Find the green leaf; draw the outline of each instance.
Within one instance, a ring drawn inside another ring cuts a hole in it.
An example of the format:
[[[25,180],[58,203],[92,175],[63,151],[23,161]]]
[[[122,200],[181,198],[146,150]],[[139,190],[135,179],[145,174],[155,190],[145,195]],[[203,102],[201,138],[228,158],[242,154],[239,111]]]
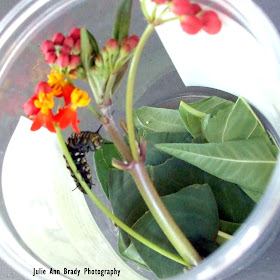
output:
[[[186,132],[186,129],[178,111],[176,110],[162,108],[148,107],[145,106],[138,109],[134,110],[134,121],[136,129],[144,129],[151,132]]]
[[[127,172],[115,169],[110,169],[108,177],[109,179],[108,183],[109,185],[109,195],[113,211],[116,216],[125,223],[129,226],[131,226],[147,211],[147,207],[140,194],[134,181],[128,171]],[[129,247],[130,240],[127,234],[121,230],[120,230],[125,246]]]
[[[253,139],[254,138],[264,136],[268,137],[264,128],[257,117],[248,104],[243,98],[239,98],[233,107],[228,107],[218,112],[216,116],[212,117],[208,116],[202,119],[204,134],[208,142],[215,143],[239,140]]]
[[[213,97],[207,98],[194,103],[186,104],[183,100],[180,104],[179,111],[182,119],[187,129],[191,134],[195,138],[202,135],[201,124],[201,120],[202,116],[206,114],[210,114],[214,116],[219,112],[217,111],[233,106],[233,102],[214,96]]]
[[[263,191],[259,190],[256,190],[246,187],[243,186],[241,187],[244,192],[250,197],[254,198],[254,201],[258,202],[261,198],[262,194],[263,196]]]
[[[95,166],[95,170],[100,184],[103,189],[103,190],[107,197],[109,197],[108,188],[108,179],[109,169],[113,168],[112,163],[112,159],[115,158],[121,161],[121,157],[114,144],[112,143],[107,143],[101,149],[93,153],[94,157]]]
[[[132,0],[121,0],[116,13],[114,26],[113,33],[113,37],[120,43],[124,38],[128,37],[130,27],[130,23],[132,6]]]
[[[263,138],[238,141],[233,141],[222,143],[192,144],[156,144],[155,147],[178,158],[186,161],[200,168],[205,171],[222,179],[239,185],[254,192],[247,193],[254,201],[258,201],[259,197],[256,193],[260,194],[263,193],[276,163],[275,159]]]
[[[88,82],[97,103],[100,102],[100,97],[98,93],[98,86],[95,81],[93,72],[92,67],[93,62],[92,61],[99,53],[99,49],[96,41],[93,35],[87,30],[85,28],[81,28],[81,53],[80,55],[83,66],[85,77]]]
[[[112,88],[112,93],[114,93],[117,89],[122,80],[126,73],[129,65],[129,61],[125,63],[117,73],[116,80],[115,78],[114,84]]]
[[[120,244],[119,247],[119,251],[123,257],[124,257],[136,263],[142,267],[142,268],[146,269],[150,270],[149,269],[146,264],[137,251],[133,243],[130,243],[130,245],[122,251],[121,249],[120,251]],[[121,243],[120,239],[122,235],[119,235],[119,244]]]
[[[94,57],[99,54],[99,50],[98,45],[94,37],[87,29],[83,28],[81,28],[81,60],[86,71],[87,71],[90,65],[90,60],[91,56],[95,56]]]
[[[209,184],[215,196],[219,211],[220,218],[233,222],[243,222],[248,216],[255,205],[249,197],[236,185],[222,180],[205,172],[198,168],[190,164],[176,158],[170,158],[160,165],[148,168],[149,173],[154,184],[160,196],[163,196],[174,193],[189,185],[198,184]],[[109,194],[114,214],[120,219],[130,226],[131,226],[148,210],[131,176],[126,172],[114,169],[109,171]],[[126,246],[130,245],[130,239],[125,233],[121,231]]]
[[[186,162],[175,158],[172,158],[167,160],[164,164],[159,165],[151,169],[151,177],[158,191],[161,196],[167,195],[175,192],[186,186],[196,184],[203,184],[208,183],[214,194],[218,207],[220,219],[221,218],[228,221],[241,223],[246,219],[253,209],[255,205],[251,198],[248,197],[240,187],[233,183],[227,182],[207,173],[196,167]]]
[[[220,219],[219,224],[219,229],[222,231],[231,235],[233,235],[235,232],[241,225],[240,223],[236,223],[225,221]]]
[[[94,58],[95,57],[99,55],[99,49],[98,44],[94,36],[87,30],[88,39],[90,44],[92,48],[92,52]]]
[[[175,220],[178,225],[190,241],[202,256],[206,256],[216,248],[214,241],[217,235],[219,222],[216,202],[210,187],[206,184],[204,185],[196,185],[185,188],[176,193],[162,197],[164,203]],[[153,272],[160,278],[167,278],[183,272],[184,268],[185,267],[161,255],[134,239],[132,241],[136,248],[139,254]],[[161,230],[150,212],[147,212],[131,227],[137,232],[161,247],[176,254],[176,252],[174,248]]]
[[[219,211],[219,218],[229,222],[240,223],[244,222],[249,215],[253,209],[255,205],[254,201],[237,185],[220,179],[207,173],[204,176],[205,180],[211,187],[213,193],[217,202],[218,207]]]
[[[167,159],[171,157],[171,156],[155,148],[154,145],[160,143],[183,143],[181,142],[189,143],[192,141],[192,137],[189,133],[185,132],[181,133],[169,133],[163,132],[155,133],[151,132],[145,133],[144,131],[143,139],[147,141],[147,148],[146,159],[145,164],[155,166],[165,162]]]

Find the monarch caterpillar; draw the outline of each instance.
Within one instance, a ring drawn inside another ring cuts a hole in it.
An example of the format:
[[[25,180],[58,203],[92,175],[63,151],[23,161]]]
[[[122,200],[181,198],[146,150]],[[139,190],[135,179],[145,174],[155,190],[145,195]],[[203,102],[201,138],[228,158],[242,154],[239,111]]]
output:
[[[103,138],[100,136],[99,131],[101,129],[102,125],[101,125],[96,132],[87,131],[83,131],[79,133],[72,133],[68,139],[66,143],[67,147],[72,158],[76,166],[78,171],[81,175],[83,179],[91,189],[92,181],[92,175],[86,158],[86,154],[90,151],[94,152],[101,148],[104,143]],[[82,186],[80,184],[76,177],[73,173],[66,159],[65,158],[67,167],[70,171],[71,175],[74,179],[78,189],[82,192],[86,193]]]

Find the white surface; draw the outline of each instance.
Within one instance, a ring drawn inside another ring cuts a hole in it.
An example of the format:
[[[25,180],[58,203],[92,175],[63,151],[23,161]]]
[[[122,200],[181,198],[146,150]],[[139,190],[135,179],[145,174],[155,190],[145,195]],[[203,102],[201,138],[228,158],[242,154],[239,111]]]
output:
[[[190,35],[183,32],[178,21],[173,21],[158,27],[157,32],[162,42],[185,86],[203,86],[222,90],[238,96],[242,96],[262,112],[264,111],[271,112],[271,98],[267,97],[269,94],[271,96],[279,94],[280,83],[277,74],[277,67],[275,60],[267,50],[248,32],[238,24],[228,17],[219,14],[224,26],[219,33],[211,36],[202,30],[197,35]],[[265,92],[266,96],[262,94]]]
[[[56,135],[43,128],[35,132],[30,131],[31,121],[22,116],[9,143],[4,159],[2,175],[2,187],[5,204],[9,215],[18,233],[30,249],[52,268],[59,269],[63,275],[63,268],[72,269],[77,268],[81,270],[80,277],[69,276],[73,279],[92,279],[93,275],[83,274],[84,268],[109,270],[113,269],[120,270],[121,278],[113,275],[109,279],[145,279],[138,274],[125,264],[113,249],[96,224],[89,210],[82,193],[78,191],[71,192],[76,186],[65,163]],[[47,279],[59,279],[58,276],[49,275],[47,268]],[[14,170],[17,170],[17,176],[14,175]],[[95,275],[96,279],[102,278]]]

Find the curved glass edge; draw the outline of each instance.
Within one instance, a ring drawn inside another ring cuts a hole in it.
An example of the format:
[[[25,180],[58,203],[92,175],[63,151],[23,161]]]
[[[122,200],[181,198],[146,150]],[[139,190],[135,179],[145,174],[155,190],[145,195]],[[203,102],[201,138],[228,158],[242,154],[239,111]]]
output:
[[[42,19],[46,23],[54,17],[62,10],[66,10],[85,1],[86,0],[63,0],[59,1],[51,0],[22,0],[1,20],[0,35],[0,56],[3,58],[1,64],[0,81],[7,70],[8,64],[12,62],[15,53],[24,45],[26,40],[30,35],[41,23]],[[30,255],[21,245],[7,226],[6,221],[0,216],[0,226],[2,241],[0,245],[0,257],[21,275],[28,279],[47,279],[47,276],[41,275],[32,276],[33,267],[40,267],[48,269],[41,260],[39,261]],[[29,32],[24,32],[26,27],[25,23],[33,20],[34,16],[37,19]],[[65,277],[56,275],[57,279],[65,279]],[[11,39],[11,35],[15,35],[15,37]],[[43,14],[47,15],[42,17]]]
[[[252,255],[257,251],[262,252],[273,240],[276,236],[275,229],[279,231],[280,197],[279,195],[280,181],[279,175],[280,171],[280,163],[279,159],[271,178],[266,192],[250,216],[237,232],[232,240],[228,242],[206,259],[197,267],[186,274],[170,279],[183,280],[203,280],[214,279],[218,276],[222,279],[235,273],[230,267],[241,263],[249,252],[252,262],[259,255]],[[238,2],[230,0],[225,2],[231,7],[231,2],[239,12],[241,11],[249,26],[248,27],[255,36],[262,39],[262,43],[267,42],[264,46],[267,51],[275,55],[275,62],[278,66],[278,70],[277,74],[280,80],[280,42],[277,30],[267,16],[263,12],[253,1]],[[279,136],[280,132],[280,113],[275,103],[275,116],[279,117],[273,120],[272,124]],[[280,100],[279,96],[275,96],[271,101],[280,104]],[[246,261],[246,265],[244,262],[242,266],[250,265],[250,260]],[[267,201],[271,202],[268,209]]]

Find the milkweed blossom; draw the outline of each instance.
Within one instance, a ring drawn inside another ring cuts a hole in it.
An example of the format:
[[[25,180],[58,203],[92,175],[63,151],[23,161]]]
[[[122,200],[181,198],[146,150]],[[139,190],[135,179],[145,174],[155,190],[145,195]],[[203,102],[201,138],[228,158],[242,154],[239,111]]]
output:
[[[45,57],[45,61],[49,64],[51,68],[63,74],[76,73],[77,68],[81,69],[80,68],[81,60],[80,55],[81,51],[80,28],[74,28],[70,30],[70,31],[68,36],[65,36],[61,33],[55,33],[51,40],[45,40],[41,46],[41,50]]]
[[[197,34],[201,30],[203,30],[209,34],[216,34],[220,31],[222,27],[222,23],[219,17],[216,12],[209,10],[204,10],[201,5],[197,4],[198,3],[193,3],[189,0],[150,0],[158,5],[166,4],[171,12],[175,14],[178,18],[183,31],[189,34]]]
[[[86,92],[81,90],[69,83],[65,77],[52,69],[47,82],[40,82],[35,89],[33,96],[26,101],[23,107],[25,113],[33,122],[31,128],[32,132],[37,130],[44,126],[51,132],[55,132],[55,122],[61,129],[65,129],[71,124],[75,132],[80,132],[78,125],[79,121],[78,120],[77,108],[87,106],[91,100]],[[60,109],[59,104],[63,98],[65,104]],[[59,101],[56,105],[55,101]],[[56,113],[53,112],[56,108]]]

